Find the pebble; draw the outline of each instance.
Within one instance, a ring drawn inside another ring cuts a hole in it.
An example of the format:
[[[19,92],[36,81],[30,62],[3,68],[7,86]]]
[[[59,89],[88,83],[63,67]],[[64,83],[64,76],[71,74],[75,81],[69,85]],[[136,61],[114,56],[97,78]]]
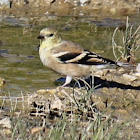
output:
[[[44,129],[43,127],[35,127],[31,129],[31,134],[37,133],[38,132]]]
[[[81,7],[82,6],[83,6],[90,2],[90,0],[80,0]]]
[[[136,68],[136,70],[139,74],[140,72],[140,64],[139,62]]]
[[[0,87],[4,86],[6,83],[4,79],[0,77]]]
[[[129,81],[130,82],[134,81],[138,78],[135,76],[130,75],[126,74],[124,74],[122,75],[124,79]]]
[[[9,117],[7,117],[1,120],[0,121],[0,125],[1,125],[6,128],[9,128],[10,130],[11,126],[11,122]]]
[[[60,110],[62,107],[62,101],[58,98],[57,97],[53,100],[55,101],[52,101],[51,105],[51,109],[56,109]]]
[[[10,5],[10,4],[9,0],[0,0],[0,5]]]

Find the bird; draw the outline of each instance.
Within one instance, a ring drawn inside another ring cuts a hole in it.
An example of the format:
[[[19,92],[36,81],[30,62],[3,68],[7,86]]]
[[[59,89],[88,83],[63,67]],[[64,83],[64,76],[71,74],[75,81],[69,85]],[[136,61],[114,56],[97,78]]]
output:
[[[112,60],[102,57],[99,55],[95,53],[88,50],[83,49],[81,46],[75,43],[70,41],[64,40],[59,32],[59,31],[52,27],[46,27],[41,30],[39,35],[38,38],[39,40],[40,38],[39,55],[41,60],[43,64],[44,65],[56,72],[62,75],[66,76],[66,78],[65,82],[62,86],[64,87],[68,85],[72,80],[73,78],[77,77],[81,78],[90,76],[91,74],[92,73],[105,68],[112,65],[117,66],[119,66],[120,65],[116,62]]]

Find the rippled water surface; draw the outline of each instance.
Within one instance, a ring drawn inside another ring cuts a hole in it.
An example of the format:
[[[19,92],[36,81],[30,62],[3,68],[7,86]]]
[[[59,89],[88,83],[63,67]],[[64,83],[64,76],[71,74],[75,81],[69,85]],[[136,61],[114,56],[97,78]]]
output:
[[[73,41],[81,45],[84,49],[88,49],[102,55],[103,56],[112,59],[114,59],[111,42],[112,35],[115,28],[113,27],[109,28],[107,27],[105,28],[96,22],[97,26],[91,22],[87,21],[83,22],[82,20],[78,20],[74,21],[69,18],[65,17],[54,20],[50,20],[41,23],[35,26],[31,30],[30,26],[25,27],[25,23],[18,22],[17,24],[14,23],[18,21],[8,20],[3,23],[1,23],[0,30],[0,76],[5,79],[7,84],[2,90],[3,93],[8,91],[11,95],[15,95],[20,94],[21,91],[29,91],[33,92],[41,88],[50,88],[55,86],[54,81],[62,76],[54,72],[43,66],[39,58],[37,46],[39,45],[39,40],[37,40],[37,36],[38,36],[41,29],[47,26],[52,26],[57,27],[60,31],[64,39]],[[121,30],[117,37],[117,41],[120,41]]]

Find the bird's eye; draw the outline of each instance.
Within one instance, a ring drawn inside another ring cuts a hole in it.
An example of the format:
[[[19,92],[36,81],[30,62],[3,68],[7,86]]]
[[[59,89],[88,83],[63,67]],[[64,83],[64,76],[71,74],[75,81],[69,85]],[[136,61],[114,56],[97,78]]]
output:
[[[55,34],[49,34],[46,36],[51,37]]]

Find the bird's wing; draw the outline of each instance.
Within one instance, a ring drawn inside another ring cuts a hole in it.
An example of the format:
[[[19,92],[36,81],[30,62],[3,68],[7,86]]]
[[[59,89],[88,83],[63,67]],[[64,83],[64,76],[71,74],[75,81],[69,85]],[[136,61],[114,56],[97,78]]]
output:
[[[112,64],[117,65],[117,63],[111,60],[104,58],[100,56],[95,53],[85,50],[86,51],[84,51],[81,53],[75,52],[71,52],[67,51],[56,54],[56,56],[59,60],[60,62],[65,63],[73,63],[77,64],[90,65],[99,65],[108,64]]]
[[[72,60],[78,56],[83,53],[84,50],[78,45],[72,42],[68,41],[64,41],[56,47],[52,48],[51,51],[52,56],[58,59],[59,62],[64,63],[69,63],[65,61],[70,60]]]
[[[111,64],[115,64],[116,66],[116,62],[113,61],[102,57],[101,56],[96,54],[96,53],[88,51],[89,50],[84,50],[79,46],[71,42],[65,41],[67,42],[62,43],[61,45],[56,47],[52,49],[53,55],[54,57],[58,59],[59,62],[64,63],[71,63],[87,65],[94,65]]]

